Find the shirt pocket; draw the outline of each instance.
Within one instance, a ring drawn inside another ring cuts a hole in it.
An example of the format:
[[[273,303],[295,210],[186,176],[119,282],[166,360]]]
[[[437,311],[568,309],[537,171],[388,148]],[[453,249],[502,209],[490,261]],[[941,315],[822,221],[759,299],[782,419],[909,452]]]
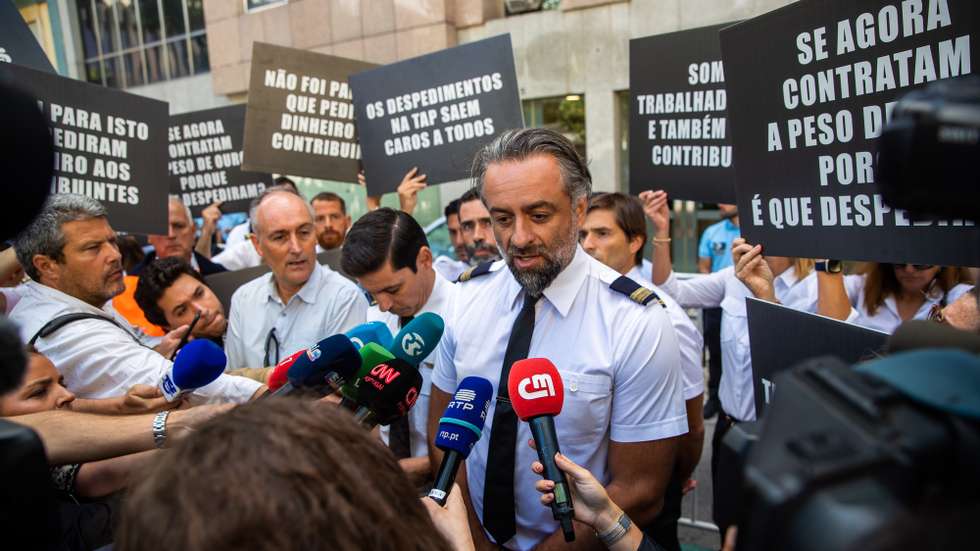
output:
[[[564,402],[561,414],[556,419],[556,427],[559,434],[559,441],[564,445],[572,445],[589,443],[594,445],[608,433],[611,415],[612,397],[612,378],[610,374],[601,374],[591,375],[579,373],[561,373],[564,390]]]

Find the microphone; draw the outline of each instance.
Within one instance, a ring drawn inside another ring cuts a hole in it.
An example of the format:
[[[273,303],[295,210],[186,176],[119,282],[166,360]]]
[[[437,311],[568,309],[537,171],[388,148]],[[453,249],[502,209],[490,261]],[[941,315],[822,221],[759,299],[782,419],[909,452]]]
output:
[[[554,518],[559,521],[566,542],[574,541],[575,537],[573,525],[574,511],[567,479],[564,472],[558,468],[554,458],[559,449],[554,421],[554,416],[560,414],[563,404],[563,384],[559,373],[550,360],[543,358],[533,358],[516,361],[512,366],[508,379],[509,396],[516,414],[522,420],[529,424],[535,444],[539,460],[544,467],[544,477],[555,482],[554,494],[555,498],[551,505]]]
[[[487,379],[471,376],[462,380],[439,422],[438,432],[435,441],[436,447],[445,452],[433,486],[427,496],[441,506],[444,506],[455,479],[460,463],[466,460],[474,445],[481,437],[493,391],[492,385]]]
[[[436,314],[427,312],[417,316],[403,327],[394,337],[391,345],[387,349],[397,357],[416,367],[435,349],[444,332],[444,320]]]
[[[359,407],[354,413],[355,420],[372,429],[378,424],[387,425],[408,413],[418,398],[423,380],[421,374],[417,369],[401,359],[395,358],[376,365],[363,377],[357,382]]]
[[[274,392],[272,396],[284,396],[292,394],[301,389],[309,389],[320,390],[325,394],[340,386],[356,373],[361,364],[361,358],[353,343],[345,335],[337,334],[322,340],[295,357],[294,361],[289,366],[287,372],[288,381]]]
[[[369,343],[375,343],[386,349],[390,348],[392,343],[392,336],[390,331],[385,323],[378,321],[373,321],[358,325],[350,330],[345,334],[359,350]]]
[[[359,351],[361,362],[360,368],[354,377],[351,378],[341,389],[343,397],[341,405],[353,412],[356,411],[359,405],[358,400],[358,383],[365,376],[377,365],[394,359],[394,355],[377,343],[368,342]]]
[[[163,376],[158,386],[168,402],[174,402],[187,393],[207,385],[215,380],[223,373],[227,363],[227,358],[221,347],[206,339],[198,339],[188,343],[179,350],[170,368]]]
[[[270,392],[276,391],[288,382],[288,377],[287,375],[289,367],[293,364],[300,355],[305,354],[306,349],[302,349],[283,359],[277,365],[273,367],[267,378],[266,384]]]

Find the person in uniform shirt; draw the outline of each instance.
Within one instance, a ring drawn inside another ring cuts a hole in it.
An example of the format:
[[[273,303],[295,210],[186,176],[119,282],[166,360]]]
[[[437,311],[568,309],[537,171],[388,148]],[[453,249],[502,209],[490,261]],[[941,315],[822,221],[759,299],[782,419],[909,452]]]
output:
[[[717,272],[732,265],[731,247],[734,240],[740,237],[740,232],[737,205],[720,203],[718,205],[722,220],[706,228],[701,237],[698,249],[698,271],[705,274]],[[718,389],[721,376],[720,326],[722,313],[720,308],[705,308],[703,313],[704,340],[708,348],[709,368],[708,400],[704,409],[704,418],[714,417],[719,410]]]
[[[684,310],[668,295],[648,281],[641,273],[641,261],[646,238],[646,224],[642,206],[637,198],[621,193],[596,193],[590,200],[586,218],[580,233],[580,245],[590,255],[625,276],[653,291],[663,302],[678,338],[681,355],[681,367],[684,383],[683,396],[687,410],[688,432],[678,452],[678,459],[666,496],[664,510],[652,526],[646,527],[656,541],[666,549],[680,551],[680,544],[677,534],[677,522],[680,517],[683,492],[693,488],[694,483],[691,477],[700,459],[704,433],[702,410],[704,387],[702,360],[703,339],[701,335]]]
[[[456,287],[434,270],[432,253],[423,229],[408,213],[387,208],[380,208],[363,216],[352,227],[342,253],[341,264],[343,271],[356,279],[362,289],[371,295],[376,303],[368,309],[367,321],[380,321],[386,324],[393,335],[420,313],[430,312],[445,318]],[[418,487],[424,484],[430,475],[427,439],[427,417],[433,364],[438,352],[438,347],[418,365],[424,381],[418,399],[404,420],[405,427],[396,427],[397,421],[389,427],[381,427],[382,437],[398,458],[403,468]]]
[[[471,189],[461,196],[459,211],[460,227],[468,261],[472,267],[484,262],[499,260],[502,256],[495,241],[490,213],[475,190]]]
[[[829,288],[829,298],[823,297],[826,302],[837,307],[824,308],[818,313],[839,319],[846,319],[850,322],[883,332],[892,333],[905,321],[912,319],[929,319],[935,317],[939,311],[955,301],[972,288],[969,272],[962,268],[915,264],[868,263],[862,269],[862,273],[844,276],[838,279],[839,284]]]
[[[335,249],[343,245],[348,230],[351,226],[351,219],[346,210],[346,203],[343,198],[333,192],[322,192],[313,197],[311,204],[314,210],[317,242],[322,251]]]
[[[454,282],[460,274],[470,267],[465,244],[460,226],[459,209],[461,200],[455,199],[445,207],[444,214],[450,241],[455,255],[455,259],[445,255],[436,256],[433,266],[437,272],[449,281]]]
[[[73,194],[59,194],[51,197],[42,211],[18,237],[15,247],[20,262],[33,280],[22,286],[22,298],[11,313],[11,318],[20,325],[24,340],[52,361],[64,376],[67,388],[81,398],[103,398],[121,394],[137,383],[156,386],[172,365],[169,359],[188,326],[182,326],[167,334],[155,350],[145,346],[145,338],[114,311],[109,301],[123,290],[123,274],[120,254],[115,244],[115,234],[108,222],[105,207],[95,199]],[[265,387],[256,382],[240,377],[221,375],[216,381],[189,394],[191,402],[244,402],[264,391]],[[78,319],[66,318],[69,313]]]
[[[493,219],[492,230],[506,260],[478,266],[461,277],[435,367],[429,413],[430,443],[441,415],[463,377],[480,376],[491,382],[498,398],[490,404],[484,432],[457,477],[470,509],[478,549],[492,541],[509,549],[564,549],[566,544],[558,524],[529,489],[537,479],[527,468],[537,454],[526,445],[531,436],[527,423],[518,422],[506,391],[511,363],[522,358],[547,358],[556,366],[565,386],[563,410],[554,420],[562,452],[597,475],[617,503],[641,526],[653,520],[660,510],[680,440],[687,429],[678,343],[666,312],[654,299],[654,295],[588,255],[578,245],[578,231],[585,217],[591,182],[588,168],[567,138],[553,131],[539,128],[506,131],[479,151],[473,165],[474,183]],[[591,528],[576,524],[576,544],[597,545]],[[435,469],[443,453],[430,444],[430,458]]]
[[[254,232],[251,238],[256,250],[272,270],[240,287],[232,297],[225,346],[228,359],[227,369],[271,366],[290,354],[310,346],[331,335],[344,332],[365,321],[367,302],[354,283],[329,268],[318,263],[316,257],[316,237],[312,208],[299,194],[283,188],[273,188],[260,195],[250,215]]]

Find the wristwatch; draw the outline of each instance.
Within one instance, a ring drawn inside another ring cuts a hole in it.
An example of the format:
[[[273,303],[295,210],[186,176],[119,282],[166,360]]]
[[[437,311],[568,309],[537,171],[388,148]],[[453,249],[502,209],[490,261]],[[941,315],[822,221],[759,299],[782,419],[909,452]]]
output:
[[[152,432],[155,446],[158,448],[163,448],[167,439],[166,424],[167,419],[171,411],[167,411],[159,412],[154,418],[152,426]]]
[[[608,548],[624,537],[629,531],[632,524],[631,520],[624,511],[620,516],[616,524],[608,530],[602,533],[595,532],[599,540]]]
[[[831,260],[820,260],[815,263],[815,271],[822,272],[833,274],[841,273],[843,269],[843,263],[839,260]]]

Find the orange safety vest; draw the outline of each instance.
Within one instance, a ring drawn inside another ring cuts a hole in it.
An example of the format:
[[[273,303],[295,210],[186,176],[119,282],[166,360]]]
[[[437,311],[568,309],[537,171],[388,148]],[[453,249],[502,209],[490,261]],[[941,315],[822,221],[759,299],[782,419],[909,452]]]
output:
[[[151,323],[147,320],[144,313],[135,300],[134,296],[139,278],[139,276],[130,275],[126,275],[124,279],[125,287],[125,291],[113,299],[113,306],[117,312],[133,325],[142,329],[147,336],[160,337],[165,335],[166,331],[162,328]]]

